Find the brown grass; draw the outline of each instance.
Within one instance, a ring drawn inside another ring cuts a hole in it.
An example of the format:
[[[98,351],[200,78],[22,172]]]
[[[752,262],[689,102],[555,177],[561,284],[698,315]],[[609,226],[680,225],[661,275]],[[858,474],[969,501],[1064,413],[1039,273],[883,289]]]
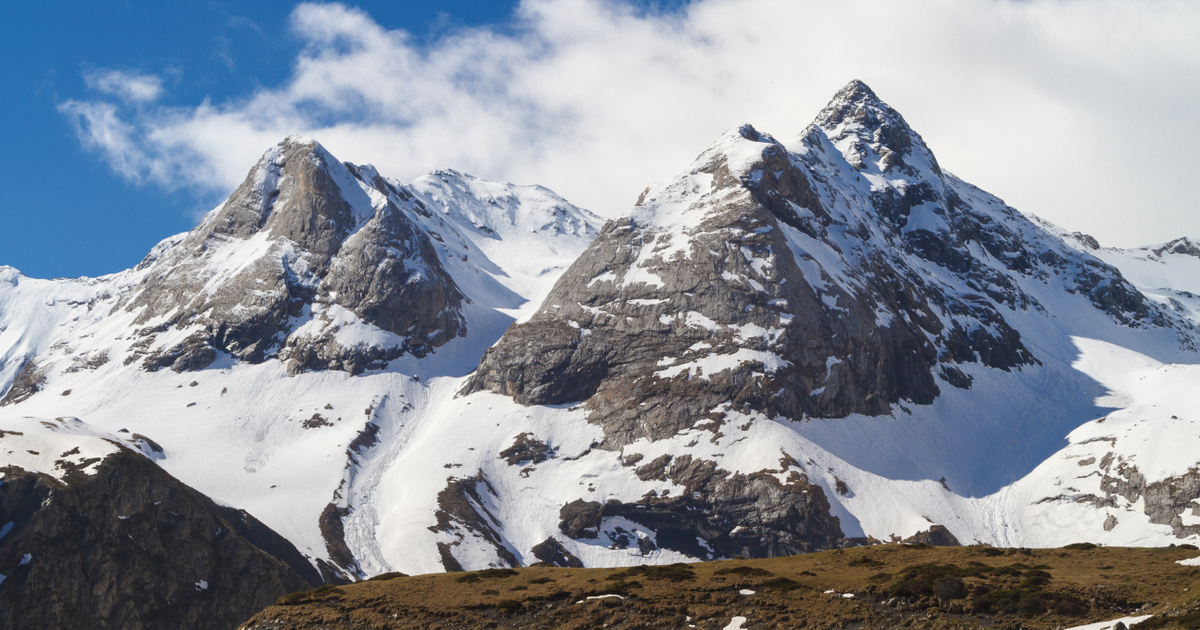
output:
[[[399,628],[594,628],[724,628],[734,616],[747,617],[747,628],[995,628],[1053,629],[1138,614],[1155,614],[1154,628],[1190,628],[1200,615],[1200,569],[1179,565],[1175,561],[1197,555],[1191,550],[1123,548],[1004,550],[987,547],[939,548],[890,544],[771,559],[729,561],[627,569],[571,569],[540,567],[466,574],[438,574],[362,582],[316,593],[289,596],[257,615],[243,627],[259,629],[290,628],[366,629]]]

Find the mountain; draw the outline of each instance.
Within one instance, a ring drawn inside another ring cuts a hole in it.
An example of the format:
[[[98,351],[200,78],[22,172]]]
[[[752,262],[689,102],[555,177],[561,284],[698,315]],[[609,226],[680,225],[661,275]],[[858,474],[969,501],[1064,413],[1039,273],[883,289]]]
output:
[[[734,126],[676,175],[648,187],[628,214],[605,224],[544,188],[488,182],[446,169],[402,185],[369,167],[340,162],[313,140],[292,136],[266,153],[234,193],[189,233],[163,240],[137,268],[102,278],[45,281],[0,268],[0,431],[26,431],[32,418],[71,418],[71,430],[142,452],[171,477],[217,504],[243,510],[288,543],[326,580],[524,565],[607,566],[800,553],[880,540],[1052,547],[1085,539],[1108,544],[1154,545],[1200,539],[1200,476],[1192,387],[1200,367],[1196,245],[1184,240],[1139,250],[1116,250],[1027,216],[946,171],[903,117],[861,82],[851,82],[797,136],[780,140],[749,125]],[[19,457],[9,448],[9,470],[51,476],[57,461]],[[290,567],[296,557],[270,544],[269,554]]]
[[[621,451],[630,476],[650,483],[617,499],[591,503],[594,526],[611,518],[631,519],[650,537],[663,519],[636,516],[666,509],[676,524],[699,511],[713,516],[693,524],[684,539],[705,541],[723,556],[761,552],[755,545],[780,538],[780,532],[837,531],[825,515],[783,523],[760,518],[781,499],[747,484],[750,479],[806,496],[824,495],[845,537],[907,537],[937,522],[961,540],[1023,545],[1065,544],[1080,532],[1019,521],[1024,514],[1052,511],[1091,521],[1089,535],[1100,535],[1115,510],[1136,511],[1140,491],[1059,494],[1075,477],[1064,471],[1023,480],[1036,467],[1075,457],[1079,447],[1058,453],[1067,432],[1105,414],[1097,399],[1117,383],[1087,364],[1093,352],[1111,358],[1113,347],[1125,348],[1129,362],[1196,362],[1196,323],[1169,305],[1140,292],[1119,270],[943,170],[918,134],[863,83],[846,85],[798,138],[784,143],[745,125],[730,130],[681,174],[646,190],[628,218],[609,223],[529,320],[514,327],[486,355],[464,391],[493,391],[526,405],[578,404],[602,433],[601,447]],[[1146,505],[1120,541],[1191,532],[1159,529],[1197,495],[1180,490],[1161,507]],[[1179,449],[1161,483],[1196,463]],[[769,552],[806,551],[799,538]],[[1132,452],[1123,464],[1126,478],[1137,471]],[[1096,478],[1121,475],[1105,466]],[[702,558],[690,544],[677,551]]]
[[[341,581],[364,575],[343,537],[342,519],[359,484],[363,455],[376,447],[380,423],[413,408],[408,399],[424,398],[429,383],[464,376],[522,310],[539,301],[557,276],[593,238],[599,220],[544,188],[489,182],[450,170],[437,171],[406,185],[381,177],[372,167],[341,163],[313,140],[292,136],[264,154],[235,192],[190,232],[166,239],[136,268],[106,277],[46,281],[29,278],[8,267],[0,272],[0,443],[42,426],[25,418],[70,419],[72,431],[122,445],[94,454],[110,495],[142,493],[136,478],[105,476],[110,460],[139,444],[153,444],[151,466],[198,497],[254,515],[257,528],[281,538],[314,574],[305,579]],[[31,548],[12,535],[0,538],[0,547],[35,557],[26,572],[10,576],[4,589],[32,602],[36,582],[53,572],[48,550]],[[12,474],[40,476],[49,491],[69,493],[75,485],[44,477],[56,473],[57,457],[22,459],[23,448],[9,447],[2,464],[10,467],[0,494],[13,489]],[[211,577],[207,606],[235,605],[211,595],[236,586]],[[53,455],[89,449],[61,435]],[[305,583],[270,581],[276,597]],[[168,582],[148,569],[134,575],[142,582]],[[245,616],[271,599],[241,608]],[[125,617],[118,625],[136,627]]]

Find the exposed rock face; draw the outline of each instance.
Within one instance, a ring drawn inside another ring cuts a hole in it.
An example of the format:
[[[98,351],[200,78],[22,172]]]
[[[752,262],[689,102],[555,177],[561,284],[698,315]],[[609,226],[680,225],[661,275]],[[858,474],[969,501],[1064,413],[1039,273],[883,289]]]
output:
[[[123,449],[100,464],[94,475],[68,474],[66,482],[8,467],[0,491],[0,521],[14,524],[0,540],[0,574],[6,576],[0,592],[0,626],[27,628],[230,628],[284,594],[321,583],[316,571],[290,543],[245,513],[222,507],[172,478],[152,462]]]
[[[332,563],[320,558],[316,562],[323,581],[331,583],[344,583],[356,578],[361,578],[363,573],[356,560],[345,541],[343,520],[348,513],[349,509],[330,502],[322,512],[319,523],[322,535],[326,542],[326,549]]]
[[[1152,250],[1156,255],[1161,256],[1166,253],[1196,257],[1200,257],[1200,246],[1185,237],[1168,242],[1163,246]]]
[[[604,425],[609,442],[618,445],[641,437],[662,438],[712,414],[721,404],[746,405],[791,417],[883,412],[900,397],[927,403],[939,392],[929,368],[937,354],[916,325],[903,321],[889,328],[876,328],[874,308],[845,296],[824,302],[789,254],[788,236],[777,217],[734,177],[725,152],[709,150],[688,180],[705,180],[711,191],[697,202],[696,214],[705,214],[686,243],[675,243],[666,228],[659,232],[639,218],[610,223],[580,260],[563,277],[532,321],[512,329],[484,359],[471,386],[511,395],[525,404],[556,404],[590,399],[594,419]],[[895,287],[892,291],[917,321],[936,322],[927,303]],[[717,358],[746,369],[704,369],[705,358]],[[756,132],[744,127],[732,142],[755,142]],[[772,144],[769,159],[786,160],[786,152]],[[805,180],[794,167],[786,172]],[[666,248],[674,257],[654,252]],[[647,281],[632,280],[648,272]],[[664,401],[651,407],[646,399]]]
[[[522,466],[541,463],[554,456],[554,452],[551,447],[531,434],[527,432],[519,435],[512,445],[499,453],[500,458],[504,459],[508,464]]]
[[[627,531],[625,536],[608,536],[627,545],[635,545],[644,556],[660,547],[700,558],[729,557],[769,557],[789,555],[836,547],[843,536],[838,519],[829,514],[830,506],[821,488],[809,482],[805,474],[784,464],[784,471],[765,471],[751,475],[735,474],[722,470],[712,461],[696,459],[686,455],[678,458],[665,456],[639,468],[638,475],[647,478],[668,479],[685,488],[677,495],[647,496],[633,504],[611,500],[603,504],[578,500],[564,506],[560,512],[560,531],[569,538],[595,539],[601,531],[621,526],[607,524],[605,519],[616,517],[641,525],[654,532],[654,541]],[[785,481],[780,481],[775,474],[789,472]]]
[[[1186,538],[1200,534],[1200,525],[1192,524],[1200,514],[1200,468],[1193,468],[1185,474],[1150,482],[1134,465],[1108,457],[1098,467],[1104,472],[1099,486],[1103,496],[1087,495],[1075,498],[1102,508],[1118,508],[1118,497],[1128,504],[1136,504],[1143,499],[1143,510],[1151,523],[1169,526],[1176,537]],[[1109,513],[1104,524],[1105,531],[1111,531],[1119,521]]]
[[[1093,236],[1079,232],[1072,232],[1069,236],[1081,244],[1086,248],[1090,250],[1096,250],[1100,249],[1100,244]]]
[[[27,358],[24,365],[18,373],[11,386],[0,401],[0,406],[18,403],[28,398],[42,389],[44,377],[35,360]]]
[[[914,543],[925,544],[933,546],[962,546],[958,540],[945,526],[939,525],[932,525],[929,530],[918,533],[904,540],[907,543]]]
[[[481,472],[473,477],[453,479],[438,495],[438,509],[436,513],[436,525],[429,527],[431,531],[445,534],[444,540],[436,543],[446,571],[463,571],[462,567],[451,550],[468,537],[488,545],[496,552],[497,564],[504,566],[520,566],[520,562],[498,531],[500,521],[485,507],[490,501],[483,500],[485,494],[495,497],[496,491]]]
[[[440,262],[427,236],[405,214],[421,202],[384,181],[373,169],[341,164],[317,143],[292,136],[267,153],[228,200],[189,235],[147,263],[154,268],[125,307],[138,313],[144,367],[188,371],[206,368],[221,351],[253,363],[277,356],[289,361],[290,372],[330,368],[357,373],[407,354],[420,356],[466,331],[460,308],[463,296]],[[158,333],[192,331],[181,343],[159,342]]]
[[[534,546],[531,550],[538,561],[551,566],[582,568],[584,565],[578,558],[565,549],[559,541],[552,537]]]
[[[371,220],[345,242],[320,285],[316,301],[325,316],[314,333],[305,329],[289,337],[282,356],[289,359],[289,370],[339,369],[358,374],[368,367],[376,367],[403,354],[423,357],[432,349],[465,332],[465,324],[459,310],[463,297],[448,274],[442,269],[428,240],[393,204],[382,207]],[[341,309],[348,310],[360,319],[404,338],[394,344],[383,344],[374,352],[347,352],[347,345],[337,340],[337,320]]]

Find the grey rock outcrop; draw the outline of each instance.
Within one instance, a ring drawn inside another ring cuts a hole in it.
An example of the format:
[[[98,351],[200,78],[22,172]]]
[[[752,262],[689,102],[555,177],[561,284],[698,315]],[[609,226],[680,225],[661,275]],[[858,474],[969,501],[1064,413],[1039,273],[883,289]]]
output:
[[[1160,257],[1165,253],[1195,257],[1200,258],[1200,245],[1198,245],[1187,237],[1183,237],[1171,241],[1158,248],[1151,250]]]
[[[1117,450],[1107,452],[1097,461],[1095,456],[1077,462],[1079,466],[1091,470],[1085,474],[1099,476],[1098,492],[1071,492],[1043,498],[1038,503],[1065,501],[1087,504],[1106,511],[1105,518],[1099,523],[1106,532],[1114,530],[1120,523],[1120,518],[1106,510],[1125,511],[1142,510],[1150,524],[1168,526],[1174,536],[1182,539],[1200,535],[1200,525],[1193,524],[1200,515],[1200,466],[1191,465],[1185,473],[1151,479],[1125,454]],[[1117,445],[1116,438],[1107,437],[1101,440]]]
[[[784,471],[789,473],[784,482],[768,471],[752,474],[733,474],[719,468],[715,462],[685,456],[677,458],[665,457],[637,469],[638,475],[647,478],[668,479],[684,489],[676,495],[651,495],[631,504],[609,499],[606,503],[578,501],[564,505],[560,512],[560,531],[569,538],[595,539],[604,528],[606,518],[617,517],[639,524],[655,532],[654,541],[642,538],[615,536],[618,546],[638,545],[643,555],[661,547],[699,558],[784,556],[837,547],[843,535],[838,519],[830,514],[830,507],[822,489],[809,481],[805,474],[784,464]]]
[[[353,373],[381,365],[404,354],[423,357],[433,349],[465,333],[465,323],[460,310],[464,297],[441,265],[427,237],[393,203],[388,203],[341,245],[318,289],[314,302],[326,314],[339,307],[349,310],[361,320],[403,338],[395,344],[372,347],[366,344],[355,346],[339,343],[330,325],[322,326],[316,335],[300,332],[290,336],[280,356],[289,362],[289,371],[321,369],[341,369]]]
[[[581,568],[585,565],[579,559],[564,548],[562,544],[556,539],[552,537],[534,546],[531,550],[537,560],[550,566],[563,567]]]
[[[525,466],[531,464],[539,464],[554,456],[554,450],[531,433],[526,432],[518,435],[513,444],[499,453],[499,457],[504,460],[510,465]]]
[[[905,322],[891,328],[877,329],[872,307],[844,296],[830,309],[806,279],[788,252],[785,235],[776,216],[745,189],[728,168],[726,156],[717,153],[696,172],[713,177],[715,190],[733,189],[716,211],[707,215],[687,245],[691,254],[638,267],[638,255],[655,237],[634,219],[608,223],[591,247],[561,279],[533,319],[508,331],[500,343],[486,354],[469,388],[505,393],[526,404],[558,404],[588,399],[593,420],[605,426],[607,442],[616,446],[641,437],[663,438],[706,418],[725,402],[789,416],[882,413],[899,397],[928,403],[938,391],[929,369],[937,353],[915,326]],[[666,357],[680,366],[712,356],[733,356],[746,351],[751,359],[745,369],[706,372],[663,369]],[[651,270],[664,286],[628,282],[641,269]],[[910,305],[916,321],[933,321],[926,304],[914,299]],[[836,370],[826,369],[830,356],[839,358]],[[847,316],[840,315],[847,308],[857,311]]]
[[[1115,498],[1120,497],[1132,505],[1143,499],[1143,510],[1150,523],[1165,525],[1170,527],[1176,537],[1185,538],[1200,535],[1200,525],[1191,524],[1200,513],[1200,468],[1193,468],[1184,474],[1150,482],[1135,466],[1119,460],[1113,466],[1102,467],[1104,474],[1100,482],[1104,497],[1090,497],[1091,501],[1099,507],[1115,507]],[[1112,526],[1105,522],[1106,532],[1116,526],[1116,519],[1111,516]]]
[[[41,390],[44,383],[44,376],[33,357],[27,357],[23,365],[8,390],[0,400],[0,407],[21,402]]]
[[[906,538],[903,542],[911,544],[924,544],[934,546],[951,546],[956,547],[961,545],[960,541],[944,526],[940,525],[933,525],[927,530],[913,535],[913,536]]]

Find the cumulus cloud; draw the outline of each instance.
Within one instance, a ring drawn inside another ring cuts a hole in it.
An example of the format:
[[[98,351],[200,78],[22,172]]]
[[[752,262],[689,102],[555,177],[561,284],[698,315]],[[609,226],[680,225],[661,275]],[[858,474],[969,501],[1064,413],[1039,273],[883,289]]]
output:
[[[300,4],[292,13],[291,30],[303,44],[287,82],[235,99],[183,108],[152,105],[154,98],[93,85],[125,102],[123,109],[102,100],[69,101],[60,107],[76,124],[82,143],[102,153],[115,170],[131,180],[224,193],[236,186],[263,150],[294,131],[315,137],[342,159],[370,163],[404,181],[432,168],[451,166],[483,177],[548,185],[575,202],[609,217],[624,213],[647,184],[681,169],[724,130],[746,121],[782,139],[798,134],[839,87],[860,78],[907,117],[950,171],[1064,227],[1092,232],[1107,244],[1132,245],[1200,232],[1200,217],[1189,189],[1192,147],[1200,145],[1200,125],[1192,114],[1200,89],[1200,4],[1183,0],[805,0],[695,0],[678,12],[649,12],[617,0],[523,0],[509,29],[461,29],[423,46],[403,31],[386,29],[361,10],[338,4]]]
[[[164,91],[161,78],[157,76],[136,72],[107,69],[101,69],[88,72],[84,74],[85,83],[89,88],[114,96],[127,103],[137,104],[148,103],[158,100]]]

